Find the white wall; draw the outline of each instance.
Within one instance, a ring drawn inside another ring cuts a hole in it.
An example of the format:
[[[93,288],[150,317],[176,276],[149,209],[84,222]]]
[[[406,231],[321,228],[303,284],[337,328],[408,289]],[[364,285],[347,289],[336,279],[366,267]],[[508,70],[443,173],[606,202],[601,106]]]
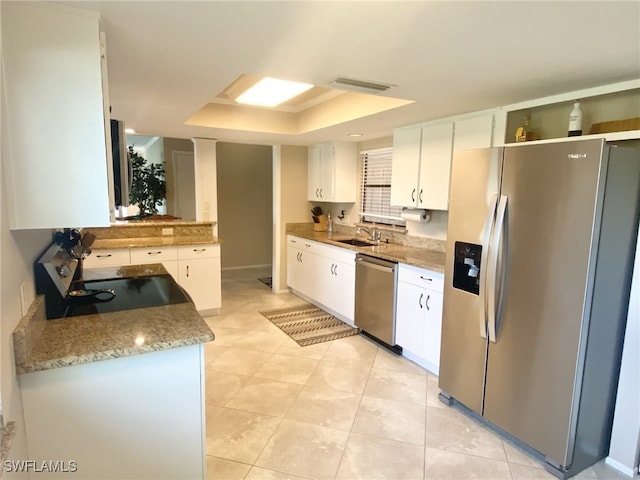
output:
[[[216,140],[203,138],[193,138],[196,186],[195,190],[196,198],[196,220],[201,221],[218,221],[217,204],[217,179]],[[218,234],[217,224],[214,228],[214,236]]]
[[[640,462],[640,230],[636,251],[634,269],[629,306],[616,405],[615,409],[611,444],[607,463],[630,476],[638,472],[638,466]]]

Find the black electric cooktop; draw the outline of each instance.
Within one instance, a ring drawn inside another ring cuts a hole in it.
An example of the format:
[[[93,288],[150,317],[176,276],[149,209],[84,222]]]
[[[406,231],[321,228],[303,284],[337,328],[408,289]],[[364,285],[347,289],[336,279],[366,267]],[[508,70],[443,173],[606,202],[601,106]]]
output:
[[[84,315],[96,314],[191,302],[186,293],[169,274],[161,275],[147,276],[90,281],[77,281],[72,284],[70,290],[86,290],[90,291],[111,289],[116,294],[100,293],[94,296],[79,297],[68,299],[68,307],[64,316],[69,317]]]

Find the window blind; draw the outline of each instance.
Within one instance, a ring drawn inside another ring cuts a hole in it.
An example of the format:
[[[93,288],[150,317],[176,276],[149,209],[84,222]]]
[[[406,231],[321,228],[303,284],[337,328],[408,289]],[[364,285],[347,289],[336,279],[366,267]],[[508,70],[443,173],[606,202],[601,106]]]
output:
[[[392,148],[383,148],[361,152],[362,173],[361,180],[361,214],[363,221],[395,225],[405,225],[404,220],[400,217],[401,207],[390,206],[392,161]]]

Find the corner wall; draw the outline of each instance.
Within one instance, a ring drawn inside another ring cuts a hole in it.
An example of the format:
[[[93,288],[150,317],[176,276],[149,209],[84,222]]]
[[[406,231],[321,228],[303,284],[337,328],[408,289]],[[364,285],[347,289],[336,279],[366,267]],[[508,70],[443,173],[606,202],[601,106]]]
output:
[[[286,223],[309,222],[310,216],[307,198],[307,147],[279,145],[273,147],[273,196],[274,200],[273,211],[273,289],[275,293],[287,291],[286,277],[287,269]]]

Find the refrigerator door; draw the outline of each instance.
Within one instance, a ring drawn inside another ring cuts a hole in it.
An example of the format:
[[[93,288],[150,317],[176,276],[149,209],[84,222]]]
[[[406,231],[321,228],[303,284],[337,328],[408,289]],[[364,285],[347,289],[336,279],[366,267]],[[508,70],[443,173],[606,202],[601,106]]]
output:
[[[482,413],[482,405],[487,349],[485,300],[484,295],[489,233],[494,223],[497,197],[499,190],[503,149],[494,148],[456,152],[453,157],[448,226],[440,365],[439,386],[445,395],[453,397],[478,413]]]
[[[572,441],[577,413],[575,406],[582,370],[594,260],[591,247],[598,242],[599,217],[606,166],[602,168],[603,141],[596,140],[506,148],[504,156],[501,194],[508,199],[505,218],[505,232],[499,255],[505,280],[502,296],[502,311],[496,332],[496,343],[489,343],[484,410],[486,419],[528,444],[559,465],[570,465],[573,448]]]

